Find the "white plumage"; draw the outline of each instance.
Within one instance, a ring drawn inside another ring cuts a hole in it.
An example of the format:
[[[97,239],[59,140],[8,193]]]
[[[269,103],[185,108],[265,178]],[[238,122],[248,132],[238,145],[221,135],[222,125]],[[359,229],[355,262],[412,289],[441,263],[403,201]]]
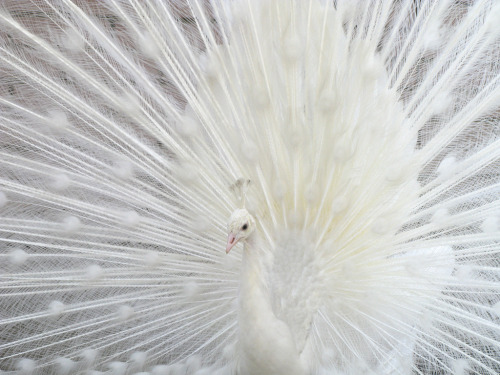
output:
[[[494,0],[456,1],[223,1],[106,0],[102,2],[37,0],[0,5],[0,370],[10,374],[114,375],[259,374],[496,374],[500,372],[500,261],[500,142],[498,125],[500,104],[500,7]]]

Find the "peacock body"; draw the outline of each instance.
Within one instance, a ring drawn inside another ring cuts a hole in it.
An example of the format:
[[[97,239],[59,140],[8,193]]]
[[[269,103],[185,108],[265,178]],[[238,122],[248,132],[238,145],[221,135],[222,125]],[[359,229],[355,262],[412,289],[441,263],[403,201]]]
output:
[[[202,1],[110,0],[106,1],[34,0],[0,5],[0,53],[0,370],[10,374],[111,374],[115,375],[260,374],[498,374],[500,370],[500,258],[500,139],[499,135],[500,83],[500,7],[494,0],[479,0],[464,4],[452,1]]]

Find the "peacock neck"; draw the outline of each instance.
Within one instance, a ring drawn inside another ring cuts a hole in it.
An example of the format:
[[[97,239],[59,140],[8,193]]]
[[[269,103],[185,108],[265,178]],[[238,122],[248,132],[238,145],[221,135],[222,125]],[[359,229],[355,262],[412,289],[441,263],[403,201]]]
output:
[[[245,242],[243,254],[240,285],[239,306],[239,344],[241,352],[239,373],[246,375],[256,374],[295,375],[305,375],[292,335],[288,326],[282,321],[277,318],[272,309],[271,297],[266,276],[269,272],[269,268],[272,262],[270,254],[259,240],[257,232]]]
[[[266,313],[271,313],[269,289],[266,280],[266,263],[267,255],[259,239],[257,234],[253,234],[246,241],[243,252],[242,261],[242,266],[240,282],[240,308],[244,311],[252,311],[256,309],[262,310],[263,309],[270,310]]]

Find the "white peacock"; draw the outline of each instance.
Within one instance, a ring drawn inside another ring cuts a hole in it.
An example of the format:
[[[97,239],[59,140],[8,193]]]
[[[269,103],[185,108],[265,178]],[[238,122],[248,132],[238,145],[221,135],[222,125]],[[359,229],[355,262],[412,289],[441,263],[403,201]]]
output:
[[[498,374],[500,370],[499,320],[500,114],[500,5],[494,0],[459,2],[450,0],[352,1],[287,0],[279,1],[40,0],[3,2],[0,12],[0,373],[30,375],[57,374],[63,375],[314,374]]]

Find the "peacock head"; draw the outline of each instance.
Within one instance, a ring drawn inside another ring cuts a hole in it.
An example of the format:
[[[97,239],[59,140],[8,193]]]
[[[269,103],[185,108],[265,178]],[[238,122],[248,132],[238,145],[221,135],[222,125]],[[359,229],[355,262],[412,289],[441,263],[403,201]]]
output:
[[[228,238],[227,242],[226,253],[227,253],[241,240],[246,240],[254,231],[256,226],[255,221],[253,217],[246,209],[242,208],[234,211],[231,216],[228,223]]]

